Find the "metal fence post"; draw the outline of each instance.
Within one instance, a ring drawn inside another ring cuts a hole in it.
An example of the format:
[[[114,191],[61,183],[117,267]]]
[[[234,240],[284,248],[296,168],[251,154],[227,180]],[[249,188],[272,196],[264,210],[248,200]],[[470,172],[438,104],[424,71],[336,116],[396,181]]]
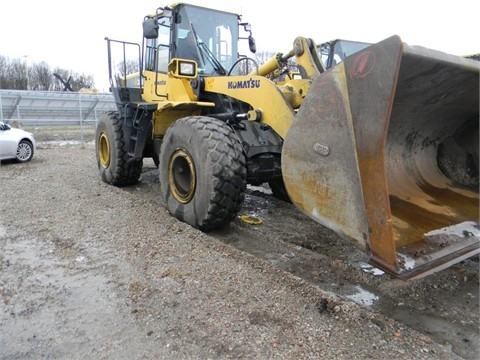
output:
[[[4,118],[3,115],[3,103],[1,93],[0,94],[0,119],[2,122]]]
[[[17,120],[20,120],[21,119],[20,108],[20,104],[17,104],[16,108],[17,116]]]
[[[83,144],[84,140],[83,121],[82,107],[81,94],[82,93],[78,93],[79,105],[80,124],[81,136],[81,141]]]

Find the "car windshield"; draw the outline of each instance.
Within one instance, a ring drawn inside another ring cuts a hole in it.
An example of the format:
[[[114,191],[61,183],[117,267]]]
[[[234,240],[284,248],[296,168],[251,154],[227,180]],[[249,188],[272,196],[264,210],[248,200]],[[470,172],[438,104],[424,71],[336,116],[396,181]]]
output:
[[[4,123],[1,120],[0,122],[0,130],[6,130],[10,129],[10,126],[9,125]]]

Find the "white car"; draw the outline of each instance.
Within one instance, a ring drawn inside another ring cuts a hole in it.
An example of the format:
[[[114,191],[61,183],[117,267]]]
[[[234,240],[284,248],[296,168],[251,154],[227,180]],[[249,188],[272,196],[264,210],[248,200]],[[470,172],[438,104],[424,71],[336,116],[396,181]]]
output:
[[[18,162],[26,162],[31,160],[36,150],[36,143],[33,134],[17,128],[12,128],[11,126],[0,121],[0,160],[14,159]]]

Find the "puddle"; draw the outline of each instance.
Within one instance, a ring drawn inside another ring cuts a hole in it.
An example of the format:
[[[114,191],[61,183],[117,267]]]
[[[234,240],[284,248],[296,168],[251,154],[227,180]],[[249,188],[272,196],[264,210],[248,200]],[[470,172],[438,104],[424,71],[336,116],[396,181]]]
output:
[[[62,255],[62,250],[47,242],[18,237],[13,241],[6,242],[3,248],[2,281],[0,285],[2,296],[0,303],[0,322],[4,331],[0,339],[0,347],[3,358],[63,358],[65,344],[69,344],[70,349],[78,349],[79,355],[88,343],[92,354],[101,350],[103,344],[91,342],[91,339],[100,339],[106,333],[112,334],[108,341],[113,341],[132,324],[121,322],[125,317],[129,318],[129,313],[119,313],[117,296],[109,279],[97,268],[86,269],[83,265],[89,260],[87,256],[79,255],[72,259]]]
[[[355,293],[345,295],[345,297],[360,305],[368,307],[370,307],[376,303],[379,299],[380,298],[376,295],[364,289],[361,286],[358,285],[354,286]]]
[[[450,343],[454,352],[466,359],[477,359],[480,352],[479,343],[480,345],[480,338],[478,333],[478,329],[468,329],[462,324],[446,320],[439,316],[421,312],[404,306],[388,306],[382,305],[382,312],[393,319],[402,323],[414,329],[427,334],[433,337]]]
[[[384,271],[373,266],[369,264],[363,263],[359,265],[361,266],[360,267],[364,272],[372,274],[376,276],[384,275],[385,273]]]

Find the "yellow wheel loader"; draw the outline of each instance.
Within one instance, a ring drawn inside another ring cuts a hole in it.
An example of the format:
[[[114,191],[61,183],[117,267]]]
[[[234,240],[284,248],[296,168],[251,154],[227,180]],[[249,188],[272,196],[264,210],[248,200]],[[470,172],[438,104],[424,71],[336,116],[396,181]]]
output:
[[[256,50],[250,27],[239,15],[181,3],[158,9],[143,20],[143,41],[141,45],[107,38],[110,84],[119,110],[103,115],[97,125],[96,152],[99,171],[103,181],[116,186],[126,186],[139,182],[144,158],[152,158],[159,169],[161,193],[169,212],[178,219],[204,231],[224,227],[239,214],[247,184],[269,184],[275,196],[291,201],[298,209],[370,254],[372,264],[396,276],[409,279],[427,275],[479,253],[478,129],[479,115],[479,62],[420,47],[406,45],[397,35],[375,44],[365,44],[349,54],[332,48],[343,44],[329,43],[330,54],[323,62],[313,39],[297,36],[289,53],[278,53],[262,65],[243,53]],[[293,60],[296,74],[289,70]]]

